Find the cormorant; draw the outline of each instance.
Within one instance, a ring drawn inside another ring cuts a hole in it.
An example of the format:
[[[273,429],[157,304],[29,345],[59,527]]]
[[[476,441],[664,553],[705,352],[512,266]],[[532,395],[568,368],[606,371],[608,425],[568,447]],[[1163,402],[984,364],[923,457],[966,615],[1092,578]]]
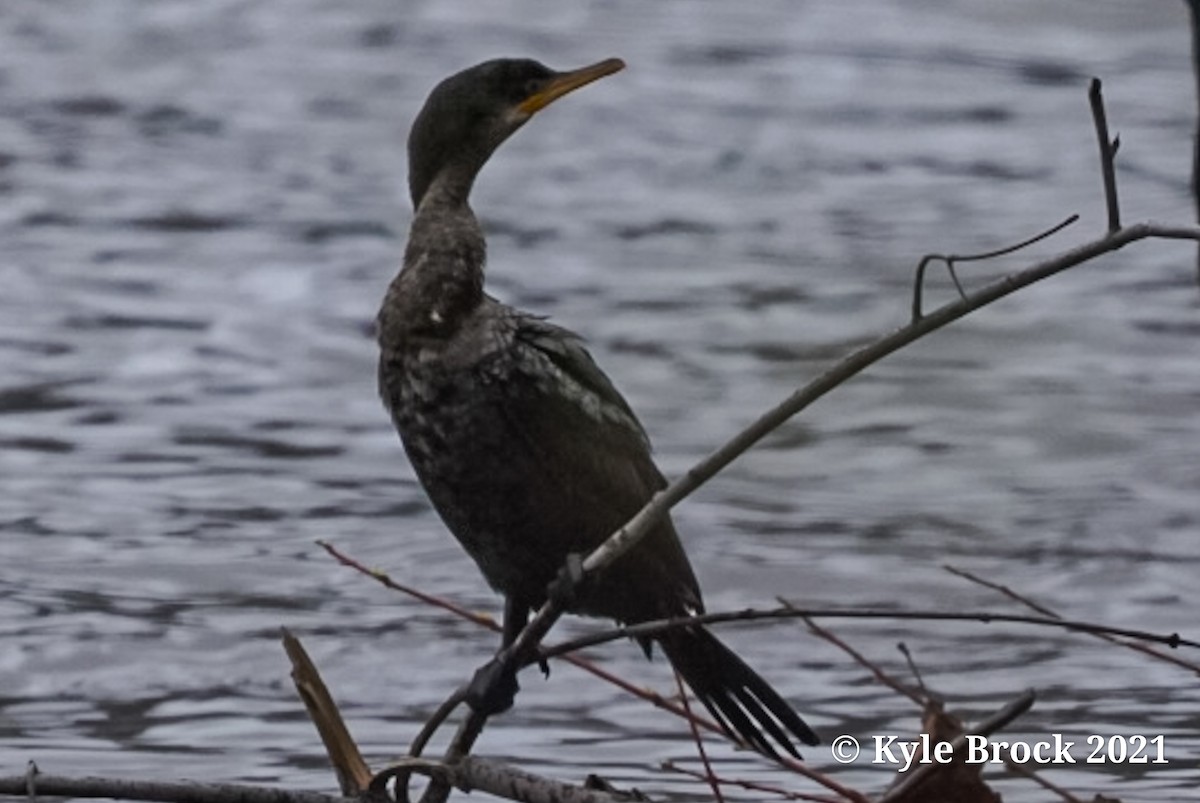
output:
[[[489,584],[505,596],[504,646],[516,637],[532,609],[541,606],[569,556],[590,553],[666,484],[651,458],[648,438],[634,413],[573,332],[499,302],[483,290],[486,240],[467,199],[477,174],[496,148],[537,112],[565,94],[625,67],[615,58],[573,71],[556,72],[533,60],[497,58],[448,77],[434,89],[413,124],[408,141],[409,185],[415,211],[402,269],[390,285],[377,319],[380,391],[416,473],[445,524],[478,565]],[[704,627],[689,627],[655,637],[673,666],[727,731],[769,755],[776,744],[797,756],[791,737],[817,745],[817,736],[770,686]],[[579,585],[570,611],[631,623],[703,612],[698,583],[669,517],[664,519],[639,545],[600,575]],[[511,705],[516,680],[510,676],[508,697],[476,704],[494,713]]]

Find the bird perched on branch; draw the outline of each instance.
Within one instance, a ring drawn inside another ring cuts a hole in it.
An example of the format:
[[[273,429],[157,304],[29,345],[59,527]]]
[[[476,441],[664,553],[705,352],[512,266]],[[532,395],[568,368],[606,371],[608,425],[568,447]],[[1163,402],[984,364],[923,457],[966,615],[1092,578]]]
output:
[[[576,71],[556,72],[532,60],[497,59],[447,77],[433,91],[413,124],[408,142],[410,192],[415,211],[402,269],[389,287],[377,320],[380,391],[417,475],[442,519],[479,567],[488,582],[506,598],[503,645],[513,641],[572,555],[588,554],[637,512],[666,483],[651,458],[649,440],[632,410],[572,332],[497,301],[483,290],[486,240],[467,200],[477,175],[495,149],[546,105],[576,89],[624,68],[615,58]],[[728,733],[771,755],[777,745],[796,756],[793,738],[815,745],[818,737],[770,686],[706,629],[695,625],[654,637],[676,670]],[[595,578],[588,578],[570,596],[570,611],[630,623],[702,613],[703,604],[697,581],[670,519],[665,517],[636,547]],[[486,689],[471,702],[491,714],[511,706],[515,677],[506,690]]]

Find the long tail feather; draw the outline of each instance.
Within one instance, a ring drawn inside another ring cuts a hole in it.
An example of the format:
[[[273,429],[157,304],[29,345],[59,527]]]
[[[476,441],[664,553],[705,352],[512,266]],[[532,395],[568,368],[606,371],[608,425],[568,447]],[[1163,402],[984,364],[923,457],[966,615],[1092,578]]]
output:
[[[777,755],[776,744],[794,757],[801,757],[793,744],[793,736],[808,745],[819,745],[819,738],[770,685],[705,628],[696,627],[670,631],[661,638],[661,645],[671,663],[721,726],[733,736],[769,755]]]

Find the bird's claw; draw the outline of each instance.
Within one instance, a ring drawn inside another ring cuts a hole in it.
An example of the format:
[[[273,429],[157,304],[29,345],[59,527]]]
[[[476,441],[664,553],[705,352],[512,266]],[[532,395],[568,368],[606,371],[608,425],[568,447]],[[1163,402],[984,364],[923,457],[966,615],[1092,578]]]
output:
[[[501,713],[512,707],[516,694],[519,690],[516,671],[509,662],[498,655],[476,671],[466,690],[465,701],[476,712],[485,716],[490,716]]]

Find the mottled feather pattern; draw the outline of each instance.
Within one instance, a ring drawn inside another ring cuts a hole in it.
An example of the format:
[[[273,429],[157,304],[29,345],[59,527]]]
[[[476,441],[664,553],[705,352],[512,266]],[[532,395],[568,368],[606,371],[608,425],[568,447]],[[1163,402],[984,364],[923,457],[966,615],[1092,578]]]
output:
[[[563,94],[622,67],[615,58],[564,74],[528,60],[501,59],[483,63],[446,79],[435,89],[415,122],[409,139],[410,189],[416,210],[401,272],[391,284],[378,319],[380,391],[413,466],[434,507],[492,585],[506,596],[504,638],[512,640],[571,554],[587,555],[633,516],[667,483],[651,459],[649,439],[629,406],[574,333],[494,300],[483,292],[484,236],[467,200],[476,175],[494,149],[536,111]],[[714,716],[733,733],[769,753],[774,742],[795,755],[788,731],[810,744],[817,739],[789,706],[757,675],[704,628],[693,627],[657,637],[669,658]],[[574,591],[570,611],[633,623],[704,610],[696,578],[669,516],[664,516],[636,547]],[[511,701],[499,699],[483,704],[498,712]],[[492,700],[490,688],[479,699]]]

